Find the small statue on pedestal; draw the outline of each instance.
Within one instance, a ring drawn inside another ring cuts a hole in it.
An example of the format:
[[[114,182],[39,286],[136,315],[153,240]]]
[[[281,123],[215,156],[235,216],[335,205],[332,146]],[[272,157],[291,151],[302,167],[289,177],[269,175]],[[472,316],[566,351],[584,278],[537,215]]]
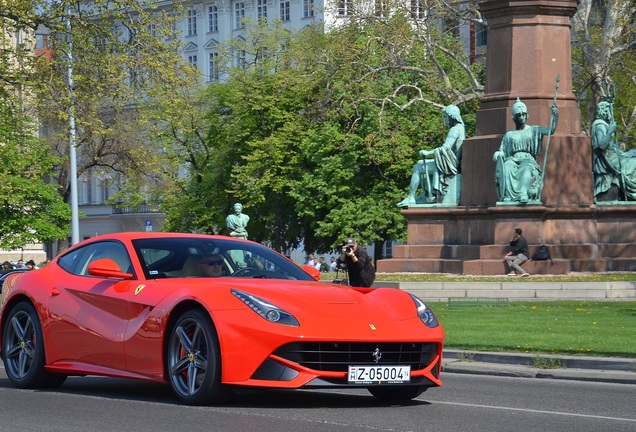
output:
[[[247,224],[250,219],[248,215],[242,213],[243,207],[241,203],[237,203],[233,205],[234,210],[234,214],[227,215],[226,221],[226,225],[230,232],[230,236],[238,238],[247,239],[248,235],[246,228]]]

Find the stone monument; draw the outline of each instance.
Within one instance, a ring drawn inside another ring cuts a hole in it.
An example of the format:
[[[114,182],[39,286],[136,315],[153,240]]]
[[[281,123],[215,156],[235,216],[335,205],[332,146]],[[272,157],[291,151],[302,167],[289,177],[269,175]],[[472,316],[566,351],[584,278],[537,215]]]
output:
[[[570,39],[570,21],[578,6],[578,0],[486,0],[479,3],[479,7],[488,24],[487,69],[485,93],[477,113],[475,136],[465,140],[462,149],[462,178],[459,206],[431,208],[411,207],[400,211],[407,220],[407,244],[394,247],[393,258],[377,261],[378,272],[445,272],[465,274],[504,274],[504,266],[501,258],[507,250],[510,232],[520,226],[530,244],[530,254],[537,245],[548,244],[554,261],[533,262],[526,265],[528,273],[564,274],[573,271],[595,271],[636,270],[636,205],[597,206],[594,202],[593,190],[591,138],[581,133],[579,112],[572,89]],[[551,137],[548,157],[544,160],[545,152],[538,155],[536,161],[543,170],[543,184],[539,202],[499,206],[495,180],[496,163],[493,156],[499,148],[505,132],[513,129],[512,108],[518,97],[526,106],[528,115],[536,124],[549,125],[555,96],[555,77],[560,77],[556,101],[558,109],[558,126]]]

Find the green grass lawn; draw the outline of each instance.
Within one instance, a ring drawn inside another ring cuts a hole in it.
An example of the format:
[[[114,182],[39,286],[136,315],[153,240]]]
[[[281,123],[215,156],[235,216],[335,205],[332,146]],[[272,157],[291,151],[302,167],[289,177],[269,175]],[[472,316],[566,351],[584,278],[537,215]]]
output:
[[[626,281],[636,281],[636,273],[627,273],[606,272],[602,273],[581,273],[566,275],[532,275],[531,279],[521,278],[511,278],[504,275],[480,276],[448,274],[440,273],[378,273],[376,276],[376,281],[398,282],[500,282],[551,282],[603,282]],[[333,279],[333,274],[322,273],[322,277],[326,280]]]
[[[497,352],[542,353],[568,355],[611,356],[636,358],[636,301],[541,301],[535,302],[512,302],[506,307],[449,308],[447,303],[429,303],[446,331],[445,348],[452,349]],[[376,281],[408,282],[490,282],[494,281],[519,282],[529,282],[524,278],[507,278],[503,276],[468,276],[433,273],[381,273],[376,276]],[[636,273],[624,273],[608,272],[564,275],[532,276],[532,282],[593,282],[636,281]],[[334,278],[333,274],[323,273],[321,279],[327,281]]]
[[[497,307],[449,308],[447,303],[430,303],[431,307],[439,318],[446,332],[445,347],[449,349],[471,350],[497,352],[542,353],[569,355],[636,357],[636,302],[542,301],[538,302],[513,302],[507,307]]]

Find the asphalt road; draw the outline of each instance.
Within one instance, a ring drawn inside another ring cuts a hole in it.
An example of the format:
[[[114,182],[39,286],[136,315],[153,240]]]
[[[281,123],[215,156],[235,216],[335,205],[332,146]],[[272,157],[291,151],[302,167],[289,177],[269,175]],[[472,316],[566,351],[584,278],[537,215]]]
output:
[[[231,404],[217,407],[191,407],[178,405],[167,386],[106,378],[71,378],[60,388],[46,391],[18,390],[10,387],[2,368],[0,368],[0,431],[83,431],[186,431],[269,432],[408,431],[460,432],[469,431],[508,432],[514,431],[605,432],[636,432],[636,385],[607,383],[473,375],[449,373],[443,375],[444,387],[429,390],[410,403],[391,406],[382,404],[363,390],[346,391],[259,391],[241,395]]]

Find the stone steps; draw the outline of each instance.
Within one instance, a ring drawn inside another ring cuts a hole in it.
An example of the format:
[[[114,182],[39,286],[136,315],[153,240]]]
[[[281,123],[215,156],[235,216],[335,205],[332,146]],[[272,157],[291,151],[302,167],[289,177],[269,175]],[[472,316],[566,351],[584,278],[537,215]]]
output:
[[[378,260],[378,272],[404,272],[449,273],[472,275],[501,275],[507,272],[503,259],[510,247],[504,245],[400,245],[394,247],[392,259]],[[636,244],[574,244],[548,245],[552,260],[542,261],[528,261],[521,266],[532,274],[567,274],[573,272],[603,272],[608,271],[629,272],[636,271]],[[531,245],[529,249],[532,255],[539,245]]]
[[[378,274],[372,287],[388,287],[401,289],[411,293],[427,301],[448,301],[449,298],[506,299],[513,301],[555,300],[636,300],[636,282],[552,282],[536,280],[533,276],[527,278],[511,277],[510,281],[494,282],[382,282],[382,275]]]

